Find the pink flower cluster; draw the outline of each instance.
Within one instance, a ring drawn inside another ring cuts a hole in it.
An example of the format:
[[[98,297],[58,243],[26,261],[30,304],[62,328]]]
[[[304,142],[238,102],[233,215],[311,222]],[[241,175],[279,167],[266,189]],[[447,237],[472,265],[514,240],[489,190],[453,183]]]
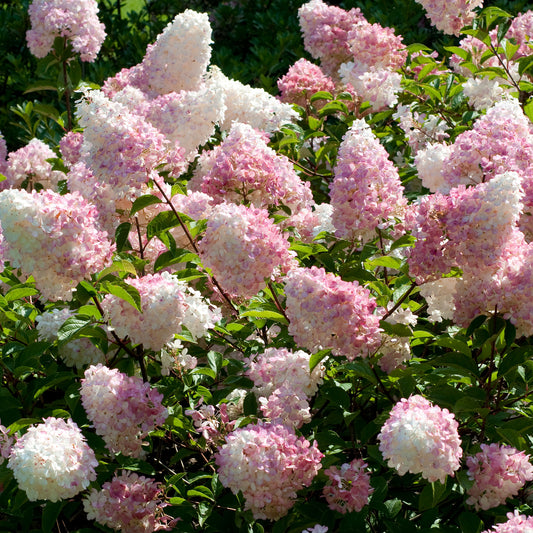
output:
[[[431,482],[438,480],[443,483],[447,475],[453,476],[455,471],[460,467],[460,459],[462,455],[461,443],[457,429],[459,424],[454,420],[454,415],[447,410],[434,405],[420,395],[414,395],[395,404],[378,436],[380,444],[379,448],[389,467],[396,469],[400,475],[410,472],[416,474],[420,473],[424,478]]]
[[[332,466],[324,471],[329,480],[328,484],[323,488],[323,494],[327,501],[330,509],[344,514],[352,512],[359,512],[364,506],[368,504],[369,496],[374,490],[370,485],[370,476],[366,469],[368,465],[362,460],[356,459],[351,462],[342,464],[340,468],[336,466]]]
[[[104,25],[98,20],[98,4],[96,0],[33,0],[28,9],[31,25],[26,35],[28,46],[32,54],[39,58],[45,57],[52,49],[55,37],[65,37],[71,42],[73,50],[80,55],[81,60],[90,62],[94,61],[106,36]]]
[[[97,222],[97,210],[77,193],[61,195],[49,190],[28,193],[24,190],[10,189],[0,192],[0,222],[3,239],[0,245],[0,258],[4,261],[9,261],[13,267],[19,268],[27,275],[33,275],[38,288],[45,299],[54,300],[63,299],[70,300],[72,296],[71,292],[77,283],[110,264],[114,246],[107,240],[107,234],[99,229]]]
[[[130,533],[153,533],[154,531],[169,530],[173,524],[170,516],[164,514],[163,508],[168,504],[164,502],[163,488],[160,483],[130,471],[123,471],[121,475],[115,475],[112,480],[104,483],[101,490],[92,489],[88,496],[83,501],[84,508],[88,518],[117,531],[124,531]]]
[[[142,440],[158,426],[163,424],[168,414],[167,410],[161,403],[163,395],[140,378],[127,376],[116,369],[110,369],[100,364],[88,368],[85,372],[85,378],[81,380],[81,386],[80,391],[82,404],[98,435],[102,436],[108,449],[113,453],[121,453],[128,456],[141,457],[144,453],[141,446],[146,443]]]
[[[320,59],[322,68],[325,73],[335,79],[340,65],[348,61],[353,57],[348,40],[348,33],[360,23],[365,20],[359,8],[353,8],[348,12],[337,6],[329,6],[321,0],[311,0],[300,7],[298,12],[300,26],[303,36],[305,49],[316,59]]]
[[[529,461],[529,456],[509,446],[493,443],[489,445],[481,444],[481,452],[467,458],[466,463],[468,467],[468,476],[474,483],[468,491],[467,503],[474,506],[476,510],[482,509],[487,510],[502,504],[509,498],[515,496],[527,481],[533,480],[533,466]]]
[[[332,222],[336,229],[335,234],[338,238],[367,242],[376,237],[376,228],[386,228],[394,224],[397,219],[403,220],[408,201],[403,197],[403,188],[396,168],[388,158],[387,153],[364,120],[358,119],[345,135],[339,148],[337,164],[334,170],[334,179],[330,186],[331,204],[333,208]]]
[[[0,131],[0,174],[1,174],[5,175],[7,166],[7,160],[6,162],[7,154],[7,146],[6,142],[2,133]],[[1,187],[1,183],[0,181],[0,185]]]
[[[291,270],[285,279],[286,312],[290,321],[289,332],[298,344],[313,352],[318,350],[331,348],[334,355],[345,355],[350,361],[359,356],[366,356],[374,352],[379,346],[381,338],[381,329],[379,325],[381,310],[374,314],[376,303],[370,296],[370,292],[355,282],[346,282],[334,274],[326,273],[324,269],[314,267],[308,268],[296,268]]]
[[[450,0],[443,2],[440,0],[415,0],[424,7],[431,22],[436,28],[447,34],[459,36],[461,29],[471,23],[475,16],[474,9],[483,5],[483,0]]]
[[[71,167],[80,161],[82,154],[83,138],[83,133],[70,131],[65,134],[61,139],[59,143],[59,147],[62,159],[67,166]]]
[[[321,365],[317,365],[311,373],[309,367],[310,355],[300,350],[293,352],[285,348],[267,348],[264,352],[249,360],[249,367],[245,375],[254,381],[254,390],[261,396],[269,396],[272,392],[286,384],[294,393],[301,391],[306,397],[312,397],[317,391],[323,379],[325,368]]]
[[[113,295],[107,295],[102,302],[102,306],[106,313],[112,327],[121,338],[128,336],[133,344],[142,344],[144,348],[159,351],[181,331],[183,326],[187,327],[194,337],[202,337],[220,318],[220,312],[204,300],[199,293],[189,288],[186,283],[166,271],[133,279],[126,279],[125,282],[138,290],[141,298],[142,313],[124,300]]]
[[[117,199],[127,197],[132,193],[138,193],[141,187],[148,182],[159,165],[164,165],[174,175],[178,175],[187,167],[183,151],[178,145],[170,143],[165,136],[141,116],[133,112],[124,105],[110,100],[100,91],[91,91],[86,93],[84,99],[79,102],[76,113],[80,124],[84,128],[83,153],[83,162],[92,170],[97,181],[111,186]]]
[[[283,204],[294,210],[313,205],[312,193],[308,182],[303,182],[295,172],[292,164],[286,156],[278,154],[267,145],[269,139],[267,134],[242,123],[234,123],[227,137],[211,151],[203,152],[199,159],[200,167],[190,185],[191,189],[197,189],[210,196],[217,202],[228,202],[250,204],[265,209],[272,205]]]
[[[479,277],[482,273],[493,274],[497,269],[502,254],[513,236],[523,208],[522,200],[523,196],[521,176],[515,172],[506,172],[488,181],[467,189],[462,185],[451,190],[448,196],[437,193],[423,198],[418,205],[414,205],[409,216],[413,234],[417,239],[415,247],[409,251],[409,263],[411,272],[420,283],[448,273],[451,267],[458,266],[465,272]]]
[[[508,521],[495,525],[489,530],[482,531],[482,533],[531,533],[533,530],[533,516],[528,517],[524,515],[520,515],[516,509],[513,513],[507,513]]]
[[[284,348],[267,348],[262,354],[250,359],[246,375],[254,381],[254,391],[258,397],[261,409],[265,418],[273,422],[282,423],[297,428],[310,421],[311,417],[308,400],[317,390],[319,385],[322,381],[325,369],[322,365],[317,365],[310,373],[309,366],[310,355],[302,351],[292,352]]]
[[[0,466],[4,461],[4,460],[9,458],[14,441],[14,438],[10,434],[9,430],[4,426],[0,423]]]
[[[232,295],[250,298],[265,286],[265,278],[270,278],[281,270],[287,270],[293,263],[293,253],[289,251],[289,243],[269,217],[267,210],[233,204],[219,204],[213,208],[203,239],[199,243],[200,256],[205,267],[211,269],[222,288]]]
[[[312,446],[304,437],[296,437],[294,431],[285,426],[259,423],[234,430],[227,438],[225,444],[219,448],[215,458],[221,483],[235,494],[241,490],[246,500],[245,509],[251,510],[255,519],[277,520],[286,514],[294,504],[299,489],[309,486],[321,467],[320,461],[323,456],[314,442]]]
[[[56,154],[43,142],[38,139],[34,138],[25,146],[16,151],[9,154],[5,170],[5,174],[7,179],[0,183],[0,189],[13,188],[18,188],[27,180],[26,189],[31,190],[37,183],[41,185],[45,188],[56,188],[58,181],[66,176],[61,172],[52,170],[52,166],[46,159],[57,158]]]
[[[98,465],[94,452],[87,444],[77,424],[72,421],[49,417],[41,424],[31,426],[23,436],[19,438],[13,446],[9,457],[8,466],[12,471],[20,489],[26,492],[27,497],[31,501],[42,499],[54,502],[59,500],[71,498],[88,487],[89,483],[96,479],[95,469]]]
[[[301,58],[291,66],[286,74],[276,82],[281,93],[280,98],[282,102],[293,103],[306,108],[310,103],[310,97],[317,92],[322,91],[333,93],[335,90],[335,85],[332,79],[324,74],[319,66],[312,63],[304,58]],[[322,107],[325,102],[322,100],[314,101],[314,106],[318,108]]]
[[[223,441],[226,434],[233,430],[235,422],[229,419],[227,403],[222,403],[217,406],[211,404],[203,405],[199,404],[196,409],[191,409],[185,410],[184,414],[192,418],[197,432],[201,434],[208,444],[218,446]]]

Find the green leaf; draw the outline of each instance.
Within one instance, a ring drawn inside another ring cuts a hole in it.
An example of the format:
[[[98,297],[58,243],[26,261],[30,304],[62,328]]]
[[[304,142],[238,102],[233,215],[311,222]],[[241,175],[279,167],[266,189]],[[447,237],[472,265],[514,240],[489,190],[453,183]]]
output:
[[[187,496],[188,498],[192,498],[199,497],[208,499],[212,501],[214,501],[213,495],[212,491],[208,488],[203,486],[199,486],[194,488],[187,491]]]
[[[468,60],[469,52],[463,48],[458,47],[454,46],[446,46],[448,47],[444,47],[446,51],[448,51],[464,60]]]
[[[340,112],[346,114],[348,113],[348,109],[345,103],[337,100],[333,100],[322,107],[318,113],[321,118],[328,115],[334,114]]]
[[[461,353],[471,358],[472,356],[471,351],[468,345],[464,342],[456,338],[450,337],[441,337],[436,339],[433,345],[443,347],[449,348],[456,351]]]
[[[402,267],[402,260],[398,258],[389,256],[382,256],[380,257],[374,258],[365,262],[365,266],[369,269],[372,269],[376,267],[380,266],[388,268],[392,268],[398,270]]]
[[[420,43],[414,43],[412,44],[407,46],[407,49],[410,54],[414,54],[414,53],[422,51],[427,52],[431,52],[431,49],[424,45]]]
[[[130,222],[125,222],[120,224],[117,228],[115,232],[115,237],[117,252],[121,252],[125,249],[128,239],[129,234],[132,226]]]
[[[484,525],[480,518],[475,514],[471,512],[463,512],[459,515],[458,519],[461,530],[462,533],[480,533],[484,527]]]
[[[60,112],[53,106],[49,104],[35,103],[34,106],[34,111],[38,114],[50,118],[56,122],[58,122],[60,118]]]
[[[147,194],[139,197],[134,201],[132,207],[130,211],[130,216],[132,216],[141,210],[148,206],[155,204],[162,203],[161,199],[151,194]]]
[[[419,511],[424,511],[432,508],[436,506],[441,500],[446,491],[446,486],[438,481],[432,483],[428,483],[424,488],[420,494],[419,499]]]
[[[533,58],[532,54],[527,56],[523,57],[518,60],[519,70],[519,72],[520,76],[521,76],[527,72],[531,71],[533,68]]]
[[[113,273],[124,273],[124,272],[132,274],[137,277],[137,272],[134,266],[131,262],[127,261],[115,261],[108,267],[103,270],[98,274],[97,279],[102,279],[106,276]]]
[[[309,363],[309,367],[311,373],[317,365],[326,357],[331,353],[331,349],[327,349],[325,350],[321,350],[311,355]]]
[[[529,119],[533,122],[533,99],[530,99],[527,103],[523,108],[524,112]]]
[[[510,352],[504,356],[499,365],[498,370],[498,376],[501,377],[506,375],[512,370],[518,366],[523,364],[526,360],[530,359],[533,355],[533,346],[522,346]]]
[[[488,46],[490,46],[491,42],[490,37],[488,32],[482,29],[465,29],[460,32],[467,35],[471,35],[479,40]]]
[[[59,342],[64,343],[68,341],[73,338],[78,332],[87,326],[91,323],[91,319],[88,317],[72,316],[67,319],[58,330],[57,337]]]
[[[71,381],[74,379],[74,375],[70,372],[60,372],[48,377],[34,381],[34,385],[40,385],[36,392],[35,392],[32,399],[36,400],[43,394],[47,391],[66,381]]]
[[[51,533],[56,525],[56,522],[62,509],[66,503],[65,501],[61,501],[53,502],[48,501],[45,505],[42,511],[42,533]]]
[[[404,324],[393,324],[389,323],[385,320],[381,320],[380,325],[386,334],[397,337],[411,337],[412,331],[410,327]]]
[[[462,353],[456,352],[451,352],[436,358],[432,360],[432,364],[436,366],[449,366],[464,370],[473,375],[479,378],[479,370],[476,364],[472,358]]]
[[[32,92],[43,91],[57,91],[54,80],[39,80],[28,85],[26,89],[23,94],[27,94]]]
[[[116,296],[127,302],[140,312],[142,312],[141,307],[141,298],[139,292],[135,287],[120,280],[114,281],[105,281],[102,285],[103,292]]]
[[[39,291],[35,288],[22,285],[14,287],[8,291],[5,295],[5,300],[9,302],[17,300],[28,297],[33,295],[38,294]]]
[[[245,317],[264,318],[274,320],[285,324],[289,323],[282,313],[277,311],[267,310],[251,309],[240,313],[239,317]]]
[[[149,222],[147,226],[147,236],[149,240],[160,233],[179,225],[179,221],[174,212],[172,211],[164,211],[164,212],[157,214],[152,221]]]
[[[319,91],[317,92],[311,96],[310,101],[312,103],[318,100],[333,100],[333,96],[330,92],[324,91]]]

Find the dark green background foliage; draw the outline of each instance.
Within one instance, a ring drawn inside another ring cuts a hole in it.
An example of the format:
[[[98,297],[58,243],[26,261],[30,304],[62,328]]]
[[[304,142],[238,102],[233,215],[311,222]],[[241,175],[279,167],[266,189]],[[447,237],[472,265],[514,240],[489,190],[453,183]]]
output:
[[[100,0],[100,20],[105,24],[108,35],[95,64],[80,63],[78,78],[99,84],[122,68],[134,65],[142,59],[147,46],[177,14],[188,8],[210,13],[214,41],[212,63],[218,65],[226,75],[253,86],[260,86],[273,94],[277,92],[276,82],[299,57],[309,57],[304,50],[297,17],[298,8],[303,4],[303,0],[243,0],[225,1],[203,0],[147,0],[138,2],[143,8],[133,12],[123,0]],[[32,56],[26,46],[25,34],[29,26],[28,7],[30,0],[3,0],[0,5],[0,129],[7,141],[9,150],[14,150],[25,144],[34,136],[54,144],[62,133],[50,118],[51,110],[45,106],[27,107],[27,102],[46,104],[62,109],[63,103],[57,101],[57,92],[41,90],[25,93],[29,87],[46,86],[46,81],[56,77],[57,73],[47,58],[38,60]],[[413,0],[352,0],[343,2],[328,2],[346,8],[359,7],[370,22],[392,27],[403,36],[406,44],[419,42],[441,51],[445,45],[453,44],[453,38],[444,35],[431,28],[421,6]],[[497,5],[514,14],[533,6],[523,0],[486,0],[485,5]]]

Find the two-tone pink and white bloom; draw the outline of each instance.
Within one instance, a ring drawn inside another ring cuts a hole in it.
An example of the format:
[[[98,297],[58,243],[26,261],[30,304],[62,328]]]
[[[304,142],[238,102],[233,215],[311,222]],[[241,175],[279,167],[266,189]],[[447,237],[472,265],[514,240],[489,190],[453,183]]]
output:
[[[220,481],[236,495],[241,490],[245,498],[245,509],[251,510],[255,519],[277,520],[286,514],[294,504],[297,491],[310,485],[320,468],[323,455],[317,447],[316,442],[312,444],[303,437],[297,437],[293,430],[283,425],[261,423],[234,430],[226,439],[226,443],[219,448],[215,458]]]
[[[165,502],[162,484],[151,478],[147,478],[130,471],[124,471],[119,475],[115,475],[112,480],[104,483],[101,490],[92,489],[88,496],[83,500],[84,509],[89,519],[118,531],[133,533],[153,533],[154,531],[169,530],[172,524],[172,518],[164,513],[163,508],[169,504]]]
[[[364,506],[368,504],[369,497],[372,493],[374,489],[370,486],[370,477],[369,473],[366,469],[368,465],[362,460],[356,459],[348,463],[344,463],[340,467],[332,466],[324,471],[329,480],[323,490],[323,494],[328,504],[329,508],[344,514],[352,512],[359,512]]]
[[[29,49],[33,55],[39,58],[45,57],[52,49],[56,37],[65,37],[72,45],[73,50],[80,55],[80,60],[90,62],[94,61],[106,36],[104,25],[98,20],[98,4],[96,0],[33,0],[28,9],[31,25],[31,29],[27,31],[26,37]]]
[[[529,460],[529,456],[510,446],[493,443],[489,445],[481,444],[481,452],[466,458],[468,469],[467,476],[474,482],[468,491],[467,503],[474,506],[476,510],[482,509],[486,510],[505,503],[507,499],[517,495],[519,490],[529,481],[533,480],[533,466]]]
[[[379,448],[389,467],[396,469],[401,476],[409,472],[421,475],[430,482],[439,481],[443,483],[447,475],[453,476],[455,471],[459,469],[462,455],[461,441],[458,432],[458,424],[452,413],[433,404],[418,394],[406,399],[404,398],[396,404],[391,411],[388,419],[383,426],[378,436],[380,443]]]
[[[163,395],[146,383],[140,377],[130,376],[115,370],[99,364],[89,367],[85,372],[85,378],[81,380],[81,386],[80,391],[82,404],[98,435],[102,436],[108,449],[113,453],[121,453],[126,456],[139,457],[145,455],[142,447],[145,443],[144,439],[158,426],[163,424],[168,414],[167,410],[162,404]]]
[[[7,466],[11,469],[20,489],[25,491],[29,501],[42,500],[56,501],[71,498],[88,487],[89,483],[96,479],[95,469],[98,465],[94,452],[87,444],[83,435],[77,424],[72,421],[49,417],[41,424],[32,426],[13,445]]]

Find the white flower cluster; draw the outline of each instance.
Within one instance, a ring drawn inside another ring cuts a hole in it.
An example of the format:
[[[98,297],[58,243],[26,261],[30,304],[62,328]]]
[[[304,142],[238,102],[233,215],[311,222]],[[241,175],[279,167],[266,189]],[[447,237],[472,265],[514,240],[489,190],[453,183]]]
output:
[[[361,70],[360,64],[352,62],[342,63],[339,69],[339,74],[344,85],[350,84],[358,95],[365,101],[369,101],[375,111],[381,110],[395,105],[398,101],[398,94],[401,89],[401,82],[402,78],[400,74],[386,69],[365,66],[364,70]]]
[[[455,308],[455,299],[456,285],[459,279],[454,277],[448,277],[422,284],[419,288],[421,294],[425,299],[428,305],[427,313],[429,322],[441,322],[442,320],[453,319]]]
[[[262,89],[258,88],[253,88],[238,81],[227,78],[222,72],[214,67],[210,67],[210,74],[211,80],[217,91],[222,92],[225,96],[226,111],[224,120],[220,126],[222,130],[229,130],[233,122],[240,122],[248,124],[255,128],[269,133],[279,129],[281,125],[294,121],[298,116],[290,104],[283,103]]]
[[[469,103],[477,110],[482,110],[490,107],[504,98],[509,92],[499,84],[498,80],[485,77],[480,77],[478,78],[470,78],[464,83],[463,90],[464,94],[468,97]]]
[[[172,23],[169,23],[163,33],[159,35],[155,43],[150,46],[141,64],[149,89],[158,94],[165,94],[182,90],[194,90],[198,88],[209,64],[211,56],[211,29],[207,13],[199,13],[189,9],[177,15]]]
[[[80,367],[105,362],[105,357],[102,351],[95,346],[88,338],[78,338],[72,340],[59,348],[59,354],[64,361],[66,365]],[[43,313],[36,317],[37,329],[40,339],[45,341],[52,342],[56,340],[59,329],[68,318],[74,316],[74,313],[67,308],[55,309]]]
[[[215,125],[223,121],[226,109],[224,93],[217,90],[216,86],[208,80],[207,84],[203,85],[198,91],[183,91],[179,93],[172,93],[156,99],[150,102],[147,120],[161,132],[172,142],[177,142],[185,151],[185,155],[190,159],[196,155],[198,147],[205,144],[215,132]]]
[[[453,150],[452,146],[441,143],[428,143],[426,147],[418,151],[415,157],[415,164],[418,171],[418,175],[422,182],[423,186],[427,188],[432,192],[440,192],[445,194],[449,192],[450,186],[443,177],[443,169],[444,161],[452,154]]]
[[[86,443],[81,431],[73,421],[49,417],[41,424],[30,427],[26,433],[15,442],[9,459],[8,466],[12,471],[20,489],[25,491],[30,502],[40,499],[54,502],[63,499],[70,498],[87,488],[90,482],[96,479],[95,468],[98,464],[93,451]]]

